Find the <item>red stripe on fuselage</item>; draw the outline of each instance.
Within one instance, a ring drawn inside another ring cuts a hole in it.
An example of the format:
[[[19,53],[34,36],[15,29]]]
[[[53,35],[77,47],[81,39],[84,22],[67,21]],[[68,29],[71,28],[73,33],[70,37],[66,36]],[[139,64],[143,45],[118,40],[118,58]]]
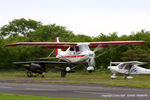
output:
[[[76,55],[74,56],[63,56],[62,59],[63,57],[67,58],[71,58],[80,57],[84,57],[86,55]]]

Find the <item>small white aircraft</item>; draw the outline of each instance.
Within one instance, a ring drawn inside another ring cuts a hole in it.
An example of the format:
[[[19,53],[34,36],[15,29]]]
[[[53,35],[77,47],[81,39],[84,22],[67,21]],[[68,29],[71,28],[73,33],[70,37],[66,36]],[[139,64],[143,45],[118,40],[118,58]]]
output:
[[[129,75],[132,74],[150,74],[150,69],[148,69],[140,67],[140,65],[148,64],[145,62],[133,61],[129,61],[127,62],[110,62],[110,66],[108,66],[108,69],[112,71],[113,75],[111,77],[112,79],[116,79],[117,78],[116,73],[120,73],[125,75],[124,78],[124,79],[128,78],[126,79],[132,79],[133,77]],[[112,65],[116,65],[117,66],[112,66]]]
[[[95,57],[95,52],[96,52],[101,49],[106,47],[113,46],[113,45],[119,47],[117,46],[124,45],[130,45],[141,44],[145,44],[145,41],[118,41],[100,42],[67,42],[59,42],[59,38],[57,36],[56,41],[57,42],[22,42],[5,45],[8,46],[40,46],[44,48],[56,49],[56,57],[51,57],[41,58],[43,59],[47,59],[56,58],[60,60],[62,60],[70,64],[67,64],[66,65],[65,70],[62,70],[62,76],[65,76],[67,72],[68,72],[75,68],[75,66],[71,66],[72,62],[73,63],[80,64],[86,63],[87,70],[88,72],[92,72],[94,69],[95,65],[95,61],[94,59],[99,56],[107,52],[107,51]],[[34,62],[42,67],[42,65],[44,62],[43,60],[42,63],[42,64],[40,64],[41,62],[38,63],[37,63],[38,61]],[[52,62],[45,62],[45,65],[46,64],[50,64]],[[89,48],[95,48],[95,50],[93,51]],[[66,49],[66,51],[60,50],[62,49]],[[57,62],[58,65],[61,62]],[[33,61],[32,60],[32,64],[34,63]],[[111,50],[113,50],[112,48]],[[109,49],[108,51],[110,51]],[[31,63],[30,61],[29,63]],[[67,65],[71,65],[69,66]]]

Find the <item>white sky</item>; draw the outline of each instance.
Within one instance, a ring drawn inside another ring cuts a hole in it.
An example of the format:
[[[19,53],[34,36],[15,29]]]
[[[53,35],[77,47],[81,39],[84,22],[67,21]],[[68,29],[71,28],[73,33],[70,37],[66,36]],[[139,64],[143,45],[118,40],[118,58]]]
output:
[[[0,0],[0,27],[1,27],[14,19],[26,18],[27,19],[29,18],[37,21],[41,21],[44,24],[51,24],[55,23],[58,25],[66,26],[68,30],[70,30],[74,32],[72,33],[79,34],[83,34],[91,36],[96,36],[100,34],[98,33],[102,33],[106,34],[114,32],[118,32],[118,35],[122,35],[125,34],[129,35],[132,32],[140,31],[142,29],[146,29],[144,30],[150,31],[150,0]]]

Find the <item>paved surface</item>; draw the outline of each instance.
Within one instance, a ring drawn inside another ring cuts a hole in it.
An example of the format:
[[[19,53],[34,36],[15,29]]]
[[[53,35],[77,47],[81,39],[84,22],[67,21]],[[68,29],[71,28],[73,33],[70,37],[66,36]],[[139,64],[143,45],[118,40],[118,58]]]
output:
[[[150,100],[150,89],[145,89],[127,88],[115,87],[96,85],[82,85],[62,84],[56,84],[36,83],[9,83],[5,81],[0,81],[0,92],[3,93],[8,93],[23,94],[39,96],[43,96],[58,97],[67,97],[84,98],[104,98],[118,100]]]

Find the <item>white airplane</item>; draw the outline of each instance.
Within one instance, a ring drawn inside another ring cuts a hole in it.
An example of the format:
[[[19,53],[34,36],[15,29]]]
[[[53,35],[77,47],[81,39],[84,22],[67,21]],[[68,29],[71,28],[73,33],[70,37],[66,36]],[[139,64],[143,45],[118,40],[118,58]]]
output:
[[[75,66],[72,66],[72,63],[79,64],[83,64],[84,62],[88,65],[86,65],[87,69],[88,72],[92,72],[94,70],[95,62],[94,58],[96,58],[95,53],[96,52],[101,49],[106,47],[113,46],[113,45],[119,47],[117,46],[124,45],[130,45],[141,44],[145,44],[145,41],[118,41],[100,42],[59,42],[59,38],[57,36],[56,41],[57,42],[22,42],[5,45],[8,46],[40,46],[44,48],[56,49],[56,57],[52,57],[42,58],[43,59],[47,59],[56,58],[63,61],[67,62],[67,64],[64,71],[63,69],[62,72],[62,76],[63,78],[66,74],[68,72],[75,68]],[[36,60],[34,63],[32,60],[32,64],[35,63],[40,65],[43,66],[39,62],[38,64]],[[101,54],[97,56],[97,57],[109,51],[111,51],[109,50],[105,52],[104,52]],[[92,51],[90,48],[94,48],[96,49]],[[50,64],[50,62],[45,62],[45,64]],[[66,49],[66,51],[60,50],[62,49]],[[58,65],[61,62],[57,62]],[[42,64],[44,63],[42,60]],[[28,63],[31,64],[31,62]],[[112,50],[114,49],[110,49]],[[25,64],[27,64],[26,62]]]
[[[129,79],[132,79],[133,77],[129,75],[132,74],[150,74],[150,69],[148,69],[140,67],[140,65],[148,64],[145,62],[133,61],[129,61],[127,62],[110,62],[110,66],[108,66],[108,69],[112,71],[113,75],[111,77],[112,79],[116,79],[117,78],[116,73],[120,73],[125,75],[124,78],[127,79],[125,78]],[[112,65],[116,65],[117,66],[112,66]]]

